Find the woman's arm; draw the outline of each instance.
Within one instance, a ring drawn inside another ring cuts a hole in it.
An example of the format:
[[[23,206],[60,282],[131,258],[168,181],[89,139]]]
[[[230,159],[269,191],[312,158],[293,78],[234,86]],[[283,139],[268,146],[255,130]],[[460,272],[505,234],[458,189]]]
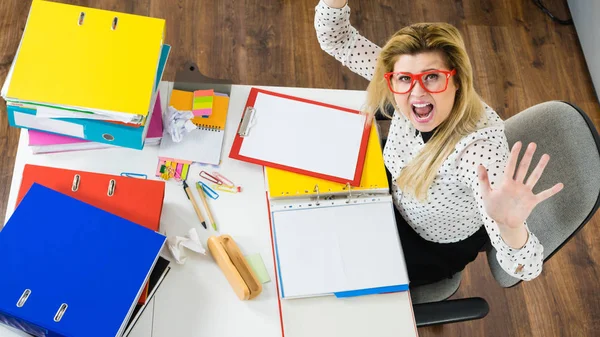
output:
[[[543,247],[535,235],[529,230],[525,221],[520,222],[518,229],[525,234],[516,239],[507,227],[499,224],[487,213],[481,191],[477,170],[480,164],[486,167],[490,185],[494,188],[501,185],[508,157],[508,147],[499,143],[483,140],[479,140],[469,145],[462,153],[457,160],[459,163],[458,168],[461,181],[470,187],[477,202],[478,212],[482,219],[492,245],[497,251],[496,257],[501,267],[512,276],[524,280],[532,280],[541,273],[543,262]]]
[[[381,48],[362,36],[358,34],[355,28],[350,25],[350,9],[346,4],[346,0],[321,0],[315,8],[315,27],[318,40],[322,49],[335,58],[354,72],[371,81],[373,75],[377,58]]]

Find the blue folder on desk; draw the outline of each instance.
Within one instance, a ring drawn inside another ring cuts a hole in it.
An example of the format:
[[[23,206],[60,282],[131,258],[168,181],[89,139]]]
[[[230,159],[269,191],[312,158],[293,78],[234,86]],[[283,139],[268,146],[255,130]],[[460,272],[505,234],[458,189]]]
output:
[[[164,236],[151,230],[38,184],[33,184],[0,234],[0,268],[3,272],[0,278],[0,322],[37,336],[67,336],[71,337],[120,336],[124,329],[158,257],[165,240]]]

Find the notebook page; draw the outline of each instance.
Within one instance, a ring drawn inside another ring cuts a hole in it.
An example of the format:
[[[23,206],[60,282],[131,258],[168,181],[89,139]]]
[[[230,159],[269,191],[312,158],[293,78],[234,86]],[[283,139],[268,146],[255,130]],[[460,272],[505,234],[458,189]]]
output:
[[[171,135],[165,131],[159,149],[159,157],[164,157],[190,161],[206,164],[219,165],[221,157],[223,143],[224,131],[216,131],[200,129],[196,129],[188,133],[185,133],[181,142],[177,143],[172,140]]]
[[[363,203],[331,207],[307,208],[297,208],[273,212],[273,225],[280,286],[284,298],[321,295],[339,292],[408,284],[408,279],[404,259],[396,229],[391,200],[383,202]]]
[[[240,155],[318,173],[342,178],[350,180],[354,179],[365,121],[365,116],[322,106],[289,99],[262,93],[258,93],[254,105],[256,111],[252,122],[249,135],[245,137],[240,150]]]

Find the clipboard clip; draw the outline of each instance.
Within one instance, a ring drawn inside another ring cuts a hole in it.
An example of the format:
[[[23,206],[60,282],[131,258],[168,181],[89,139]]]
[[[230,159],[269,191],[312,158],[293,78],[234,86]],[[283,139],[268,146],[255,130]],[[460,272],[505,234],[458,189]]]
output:
[[[249,135],[250,129],[253,125],[254,118],[256,111],[257,110],[253,107],[248,106],[245,110],[243,117],[240,124],[240,129],[239,127],[238,133],[240,137],[245,137]]]

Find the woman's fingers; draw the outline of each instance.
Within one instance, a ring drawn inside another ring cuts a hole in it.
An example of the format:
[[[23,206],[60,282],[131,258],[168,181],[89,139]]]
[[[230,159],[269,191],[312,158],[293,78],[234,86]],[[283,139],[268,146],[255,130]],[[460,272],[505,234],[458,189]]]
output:
[[[510,153],[504,173],[504,179],[506,180],[513,179],[516,165],[522,144],[519,140],[513,146]]]
[[[546,154],[544,154],[540,159],[537,165],[528,178],[526,182],[526,186],[531,189],[533,189],[535,185],[536,185],[549,161],[550,157]]]
[[[515,181],[519,182],[523,182],[528,171],[532,160],[533,155],[536,149],[536,144],[534,143],[530,143],[527,148],[521,160],[515,179]]]
[[[564,186],[562,183],[558,183],[552,187],[541,192],[536,195],[537,202],[538,204],[543,201],[551,197],[562,190]]]

